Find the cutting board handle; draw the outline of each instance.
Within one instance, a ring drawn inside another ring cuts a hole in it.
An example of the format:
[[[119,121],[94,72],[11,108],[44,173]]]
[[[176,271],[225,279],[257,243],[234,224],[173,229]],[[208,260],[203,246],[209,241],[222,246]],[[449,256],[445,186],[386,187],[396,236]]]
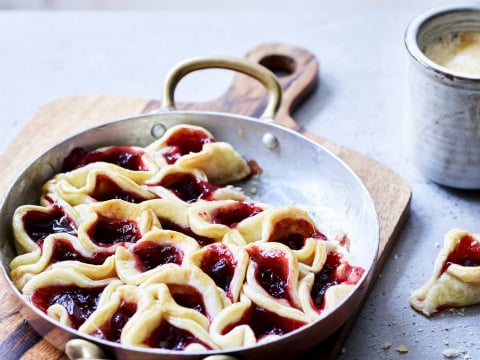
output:
[[[266,67],[277,75],[283,91],[283,98],[282,103],[276,117],[276,121],[287,127],[298,130],[298,125],[291,115],[295,108],[295,106],[305,99],[316,87],[318,82],[319,64],[315,56],[310,52],[301,48],[285,44],[264,44],[255,48],[246,55],[247,59],[258,63]],[[233,84],[227,93],[230,97],[253,93],[257,89],[251,81],[246,81],[245,77],[237,75],[234,79]],[[259,98],[263,97],[255,94]]]

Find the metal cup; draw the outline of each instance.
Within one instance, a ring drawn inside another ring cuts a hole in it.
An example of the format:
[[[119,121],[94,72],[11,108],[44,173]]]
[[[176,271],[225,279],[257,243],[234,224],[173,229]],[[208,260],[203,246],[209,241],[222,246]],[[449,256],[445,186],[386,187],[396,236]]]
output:
[[[419,15],[408,25],[405,35],[405,43],[410,59],[408,78],[407,116],[409,145],[414,163],[425,176],[436,183],[460,189],[480,189],[480,75],[471,75],[449,69],[434,62],[425,55],[424,50],[429,43],[449,34],[453,35],[465,32],[480,32],[480,4],[459,4],[432,9]]]

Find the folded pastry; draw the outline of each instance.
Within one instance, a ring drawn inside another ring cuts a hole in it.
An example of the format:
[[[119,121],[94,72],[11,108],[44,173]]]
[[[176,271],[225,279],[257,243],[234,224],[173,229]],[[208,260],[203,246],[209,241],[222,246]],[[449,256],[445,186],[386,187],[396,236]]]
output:
[[[142,203],[146,208],[150,209],[154,212],[160,223],[162,229],[176,231],[194,238],[199,243],[200,247],[213,242],[217,240],[211,236],[212,234],[201,235],[194,232],[191,227],[188,214],[189,205],[187,203],[183,202],[166,199],[155,199],[157,200],[152,200]]]
[[[161,271],[156,272],[144,282],[141,286],[146,287],[157,284],[166,284],[173,299],[177,305],[196,310],[211,320],[221,311],[227,302],[226,299],[218,289],[214,281],[198,267],[191,265],[185,264],[181,266],[174,265],[166,267]]]
[[[40,250],[46,237],[53,234],[65,234],[76,235],[80,221],[78,213],[70,207],[61,206],[59,202],[48,206],[32,205],[24,205],[17,208],[13,217],[13,229],[15,240],[15,245],[18,253],[22,254]]]
[[[73,328],[78,329],[95,310],[103,294],[112,291],[122,283],[117,278],[107,278],[100,280],[93,280],[77,272],[72,268],[65,268],[63,269],[53,269],[47,270],[37,275],[29,280],[22,289],[24,296],[30,300],[36,307],[62,324]]]
[[[129,170],[137,176],[143,176],[142,172],[156,171],[158,168],[155,161],[149,157],[149,155],[143,148],[134,146],[108,146],[89,151],[83,148],[74,148],[64,160],[63,165],[62,172],[68,172],[85,166],[94,163],[102,163],[113,164],[126,170]]]
[[[146,291],[135,286],[127,285],[119,285],[102,296],[97,307],[79,328],[79,331],[93,336],[102,339],[115,342],[120,342],[122,333],[124,328],[136,313],[141,311],[152,304],[154,301],[153,293]]]
[[[480,303],[480,235],[463,230],[455,228],[446,233],[444,240],[444,244],[435,261],[433,274],[426,284],[411,293],[410,300],[411,306],[417,310],[428,316],[444,309],[455,307],[461,307]]]
[[[143,307],[136,312],[125,326],[122,332],[121,339],[121,343],[132,346],[147,348],[158,348],[190,352],[210,350],[219,348],[212,340],[208,332],[208,321],[197,311],[178,305],[170,294],[171,289],[161,283],[156,285],[150,285],[144,290],[153,292],[156,296],[156,301],[150,302],[148,306]]]
[[[175,164],[185,168],[201,169],[212,183],[221,185],[242,179],[250,175],[250,168],[247,162],[230,144],[223,142],[216,142],[212,134],[204,128],[190,125],[179,125],[169,128],[164,135],[158,140],[150,145],[147,150],[154,150],[160,152],[168,164]]]
[[[58,174],[44,185],[43,193],[53,193],[73,206],[94,202],[103,201],[113,199],[121,199],[133,203],[137,203],[158,197],[157,195],[142,188],[140,185],[150,178],[150,173],[129,171],[117,166],[106,163],[93,163],[70,172]]]
[[[152,230],[136,243],[128,247],[121,246],[116,249],[115,258],[116,270],[118,275],[126,284],[139,285],[145,282],[157,272],[162,271],[170,264],[181,266],[185,258],[200,248],[198,242],[192,238],[179,232],[168,230]]]
[[[214,243],[203,247],[191,253],[187,260],[198,267],[214,281],[218,288],[222,290],[230,301],[234,302],[238,301],[245,278],[246,271],[249,261],[247,252],[241,247],[233,245],[229,245],[222,243]]]
[[[19,256],[10,265],[12,282],[21,290],[27,281],[37,274],[39,274],[49,268],[72,268],[78,273],[85,275],[94,280],[98,280],[112,277],[116,275],[114,259],[113,255],[100,252],[92,253],[83,248],[76,237],[68,234],[56,234],[47,236],[44,241],[40,252],[34,252],[34,254],[39,254],[38,258]]]
[[[210,333],[213,340],[223,348],[228,349],[250,346],[260,343],[272,342],[281,336],[299,328],[307,324],[309,319],[301,312],[293,309],[288,309],[284,307],[280,307],[274,312],[255,303],[246,296],[242,295],[240,301],[232,304],[224,309],[213,321],[210,328]]]
[[[341,246],[338,242],[332,241],[324,241],[325,246],[322,250],[326,254],[321,256],[323,263],[320,267],[318,263],[311,271],[304,272],[302,280],[300,280],[298,290],[303,312],[313,321],[328,314],[333,309],[351,292],[362,276],[364,272],[363,268],[351,265],[349,261],[349,255],[346,249]]]
[[[107,252],[114,253],[117,247],[123,244],[133,244],[140,240],[148,231],[161,228],[161,224],[152,210],[140,204],[134,204],[120,200],[116,199],[77,207],[82,219],[81,223],[78,230],[78,238],[80,243],[90,252]]]
[[[163,199],[181,200],[190,203],[200,200],[224,200],[228,199],[237,200],[244,200],[245,196],[241,190],[230,185],[224,186],[218,186],[211,183],[203,171],[192,168],[184,168],[176,164],[163,167],[156,176],[145,182],[145,186],[150,192],[154,193],[159,197]]]
[[[196,234],[213,238],[219,241],[233,228],[237,228],[241,222],[262,212],[264,209],[263,205],[232,200],[223,200],[219,201],[199,201],[191,205],[188,209],[188,218],[192,231]]]
[[[299,277],[298,262],[292,251],[285,245],[276,242],[251,243],[245,248],[250,259],[243,291],[250,299],[267,309],[273,311],[277,311],[281,307],[288,309],[300,309],[301,305],[298,293],[298,281]]]

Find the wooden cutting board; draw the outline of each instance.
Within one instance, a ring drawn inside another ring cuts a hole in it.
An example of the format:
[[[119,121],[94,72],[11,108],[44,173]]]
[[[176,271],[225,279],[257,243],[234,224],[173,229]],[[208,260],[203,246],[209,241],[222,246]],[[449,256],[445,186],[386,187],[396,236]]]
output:
[[[380,227],[380,245],[374,280],[382,267],[407,217],[411,194],[411,190],[404,180],[391,170],[377,161],[308,132],[297,124],[291,116],[293,108],[308,95],[317,86],[319,67],[317,59],[308,51],[284,44],[264,44],[247,53],[247,58],[266,66],[277,74],[284,91],[284,99],[276,120],[284,125],[300,132],[323,145],[344,160],[360,177],[371,194],[378,212]],[[159,106],[158,100],[102,95],[91,95],[62,98],[41,108],[12,141],[0,158],[0,164],[7,164],[0,179],[0,193],[3,198],[8,186],[22,169],[50,146],[68,136],[93,126],[112,120],[151,111]],[[23,319],[16,309],[16,301],[5,291],[1,291],[0,299],[0,357],[11,359],[57,359],[65,357],[40,337]],[[236,74],[227,92],[216,100],[205,103],[185,103],[176,105],[178,109],[189,109],[219,111],[258,117],[262,113],[266,103],[266,93],[259,83],[241,74]],[[329,339],[305,355],[305,359],[335,359],[341,350],[345,340],[355,321],[355,316]],[[6,287],[5,280],[0,276],[0,288]]]

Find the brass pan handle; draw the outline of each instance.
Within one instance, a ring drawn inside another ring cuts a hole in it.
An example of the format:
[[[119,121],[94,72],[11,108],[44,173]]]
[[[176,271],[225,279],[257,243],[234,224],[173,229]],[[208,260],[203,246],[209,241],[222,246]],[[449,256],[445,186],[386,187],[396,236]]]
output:
[[[104,351],[99,346],[92,342],[86,340],[75,338],[77,339],[71,339],[65,343],[65,352],[69,360],[110,360],[106,355]],[[202,360],[238,360],[235,357],[227,355],[211,355],[206,357]],[[141,352],[139,352],[138,356],[141,357]],[[158,356],[161,358],[161,355]]]
[[[267,90],[268,94],[268,103],[263,113],[259,118],[267,120],[274,120],[276,114],[280,106],[282,99],[282,89],[277,79],[273,73],[265,67],[249,60],[223,56],[215,56],[213,57],[197,57],[188,59],[181,62],[176,65],[167,73],[163,86],[162,108],[171,109],[175,109],[174,92],[177,85],[182,78],[189,73],[197,70],[219,68],[237,71],[250,76],[261,82]]]

